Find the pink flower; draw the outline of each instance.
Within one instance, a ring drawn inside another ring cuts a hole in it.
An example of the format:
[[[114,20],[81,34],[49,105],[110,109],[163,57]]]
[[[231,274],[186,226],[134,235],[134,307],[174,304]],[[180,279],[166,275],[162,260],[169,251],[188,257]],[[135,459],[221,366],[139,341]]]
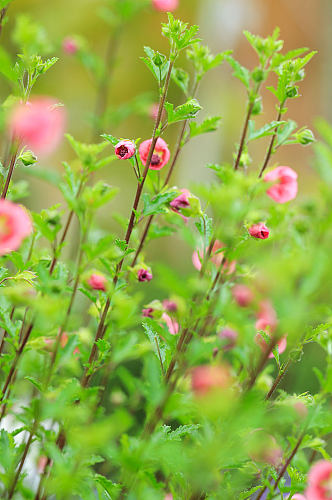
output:
[[[212,248],[210,260],[214,263],[217,268],[219,268],[222,262],[224,257],[224,253],[219,251],[220,249],[226,247],[223,243],[218,240],[216,240]],[[202,262],[204,255],[202,251],[194,251],[192,255],[192,261],[195,268],[200,271],[202,267]],[[235,261],[229,262],[225,260],[223,268],[225,270],[227,270],[227,274],[231,274],[235,271],[236,263]],[[208,249],[206,247],[206,252]]]
[[[159,170],[166,165],[170,158],[170,152],[166,143],[160,136],[157,140],[153,154],[151,160],[149,168],[153,170]],[[151,139],[145,141],[140,144],[139,148],[139,152],[140,158],[145,167],[147,161],[152,141]]]
[[[167,493],[164,498],[164,500],[173,500],[173,495],[171,493]]]
[[[251,226],[248,231],[249,231],[249,233],[252,237],[260,239],[265,239],[269,237],[269,230],[265,224],[263,223],[259,223]]]
[[[135,155],[136,151],[136,147],[134,143],[132,141],[128,140],[123,140],[118,143],[115,147],[115,153],[118,158],[122,160],[130,159],[131,157]]]
[[[137,278],[139,282],[151,281],[153,277],[151,270],[144,268],[142,268],[138,270],[137,274]]]
[[[259,310],[257,314],[257,320],[255,325],[257,330],[262,330],[266,331],[267,330],[271,333],[273,333],[278,323],[276,313],[270,301],[268,300],[261,301],[259,306]]]
[[[65,122],[65,113],[63,107],[56,107],[57,102],[53,99],[48,97],[38,97],[25,104],[22,103],[15,106],[9,118],[9,129],[14,139],[31,149],[34,153],[42,155],[48,154],[54,150],[62,138]]]
[[[150,118],[154,120],[154,122],[157,118],[159,109],[159,104],[157,103],[153,103],[150,108],[149,113]],[[163,109],[161,117],[163,121],[165,117],[165,109]]]
[[[306,497],[310,500],[332,500],[332,462],[325,460],[321,460],[312,466],[309,472],[308,479],[308,488],[306,492]]]
[[[191,375],[191,382],[192,388],[195,394],[200,396],[208,393],[212,389],[221,388],[227,388],[230,384],[230,374],[228,369],[224,366],[201,365],[193,369]]]
[[[310,497],[308,497],[308,499],[306,499],[306,497],[301,494],[296,493],[296,494],[292,496],[292,500],[306,500],[310,500]]]
[[[175,301],[170,300],[168,299],[164,299],[162,303],[166,311],[171,312],[176,312],[178,308],[178,307]]]
[[[166,12],[170,12],[175,10],[178,6],[178,0],[152,0],[152,3],[155,8],[156,9],[160,11]]]
[[[168,329],[171,335],[174,335],[178,334],[179,330],[179,325],[177,321],[171,318],[168,314],[164,312],[161,317],[164,322],[165,322]]]
[[[77,42],[71,37],[67,37],[63,39],[62,46],[64,52],[69,55],[73,55],[77,52],[78,48]]]
[[[255,342],[260,346],[263,351],[264,351],[269,348],[268,347],[266,340],[264,339],[260,333],[257,333],[255,337]],[[287,344],[287,340],[286,336],[284,336],[277,342],[278,350],[279,354],[281,354],[286,350]],[[273,352],[269,353],[269,358],[273,358],[274,356]]]
[[[268,196],[278,203],[284,203],[289,201],[295,198],[297,194],[298,189],[297,178],[297,174],[292,168],[285,166],[279,166],[265,175],[264,180],[266,182],[271,182],[278,181],[274,185],[270,187],[267,191]]]
[[[154,309],[151,307],[147,308],[144,308],[142,311],[142,316],[145,317],[153,318],[153,315]]]
[[[33,229],[32,227],[32,223],[27,211],[21,206],[4,199],[0,199],[0,256],[9,253],[18,249],[25,238],[30,235]]]
[[[247,307],[253,300],[254,296],[252,291],[246,285],[238,284],[232,288],[232,293],[233,297],[237,303],[240,307]]]
[[[97,273],[92,273],[87,282],[90,287],[95,290],[107,291],[106,290],[106,285],[107,281],[105,277],[105,276],[102,275]]]
[[[233,349],[236,345],[238,337],[238,332],[230,328],[225,328],[218,333],[218,337],[222,340],[223,344],[223,350],[226,351]]]
[[[174,209],[174,211],[180,212],[181,208],[186,208],[190,206],[189,198],[190,194],[190,192],[186,189],[181,189],[181,194],[175,198],[175,199],[170,202],[170,206]]]

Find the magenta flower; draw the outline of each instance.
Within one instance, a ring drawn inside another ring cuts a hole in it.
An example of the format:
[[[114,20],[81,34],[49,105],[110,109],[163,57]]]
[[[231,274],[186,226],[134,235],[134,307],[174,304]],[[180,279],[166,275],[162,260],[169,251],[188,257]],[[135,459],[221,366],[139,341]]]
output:
[[[160,170],[166,165],[170,158],[170,152],[166,143],[160,136],[157,140],[153,154],[151,160],[149,168],[153,170]],[[145,167],[147,161],[152,141],[151,139],[145,141],[140,144],[139,148],[139,152],[140,158]]]
[[[232,295],[235,300],[240,307],[246,307],[253,301],[254,297],[253,292],[246,285],[238,284],[232,288]]]
[[[295,198],[297,194],[298,189],[297,178],[297,174],[292,168],[285,166],[279,166],[265,175],[264,180],[266,182],[271,182],[278,181],[274,185],[270,187],[267,191],[268,196],[278,203],[284,203],[289,201]]]
[[[137,274],[137,278],[139,282],[151,281],[153,277],[151,270],[144,268],[142,268],[138,270]]]
[[[166,311],[171,312],[176,312],[178,308],[178,307],[175,301],[170,300],[168,299],[164,299],[162,303]]]
[[[261,239],[265,239],[269,237],[269,230],[265,224],[263,223],[259,223],[257,224],[253,224],[248,230],[250,235],[255,238]]]
[[[325,460],[321,460],[314,464],[311,468],[309,472],[308,479],[308,488],[306,492],[306,496],[308,500],[332,500],[332,462]]]
[[[57,146],[61,139],[63,134],[65,122],[65,113],[63,107],[56,107],[57,103],[53,98],[45,97],[37,97],[25,104],[17,104],[13,109],[9,118],[9,130],[15,140],[27,147],[37,154],[43,155],[51,153]]]
[[[154,309],[151,307],[147,308],[144,308],[142,311],[142,317],[146,317],[153,318],[153,315]]]
[[[223,343],[222,347],[224,351],[228,351],[234,348],[236,345],[238,337],[238,332],[230,328],[225,328],[219,332],[218,335],[219,339],[221,339]]]
[[[191,381],[192,389],[196,395],[201,396],[207,394],[210,390],[218,388],[222,389],[227,388],[230,384],[230,374],[228,368],[224,366],[201,365],[193,369],[191,375]]]
[[[179,330],[179,325],[177,321],[169,316],[168,314],[164,312],[162,315],[161,319],[165,322],[168,329],[171,335],[175,335],[178,334]]]
[[[31,220],[25,208],[20,205],[12,203],[11,201],[0,199],[0,256],[9,253],[18,249],[25,238],[30,235],[33,229]]]
[[[182,208],[186,208],[190,206],[189,198],[190,194],[190,192],[186,189],[181,189],[181,194],[175,198],[175,199],[170,202],[170,206],[175,210],[173,211],[179,212]]]
[[[69,55],[74,55],[78,50],[78,45],[75,39],[71,37],[67,37],[63,39],[62,46],[64,52]]]
[[[123,140],[118,143],[115,147],[115,153],[118,158],[122,160],[124,160],[129,159],[135,155],[136,151],[136,147],[134,143],[132,141],[128,140]]]
[[[105,277],[105,276],[102,275],[97,273],[92,273],[87,282],[92,289],[97,290],[106,291],[106,287],[107,281]]]
[[[169,12],[174,11],[178,6],[178,0],[152,0],[152,3],[155,9],[160,10],[158,11]]]

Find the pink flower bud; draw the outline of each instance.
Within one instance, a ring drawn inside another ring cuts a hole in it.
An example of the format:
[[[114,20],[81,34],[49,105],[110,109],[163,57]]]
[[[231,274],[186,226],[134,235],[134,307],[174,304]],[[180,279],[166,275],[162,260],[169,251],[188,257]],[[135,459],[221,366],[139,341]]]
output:
[[[62,107],[57,106],[57,102],[53,99],[48,97],[38,97],[25,104],[17,104],[13,109],[9,118],[9,129],[14,139],[37,154],[43,155],[51,153],[57,146],[63,135],[65,120],[65,113]]]
[[[180,195],[170,202],[170,206],[176,211],[180,211],[182,207],[183,208],[186,208],[190,206],[189,197],[190,193],[187,189],[182,189]]]
[[[237,284],[239,285],[235,285],[232,289],[232,293],[233,297],[237,303],[240,307],[246,307],[253,301],[254,297],[253,292],[245,285]]]
[[[297,401],[294,405],[294,408],[297,414],[302,418],[306,418],[308,414],[308,410],[306,405],[301,401]]]
[[[249,233],[252,237],[260,239],[265,239],[269,237],[269,230],[265,224],[263,223],[253,224],[249,229]]]
[[[150,118],[155,121],[157,119],[159,108],[159,104],[157,103],[153,103],[150,108],[149,113]],[[161,119],[164,120],[165,116],[165,109],[163,109]]]
[[[153,3],[154,8],[160,11],[167,12],[171,12],[175,10],[178,6],[178,0],[152,0],[152,5]]]
[[[145,317],[153,318],[153,315],[154,309],[151,307],[147,308],[146,308],[142,310],[142,316]]]
[[[0,203],[0,256],[7,254],[18,249],[24,239],[32,233],[32,223],[27,211],[21,205],[15,204],[10,201],[1,198]]]
[[[38,473],[41,474],[43,473],[48,462],[48,459],[46,455],[41,455],[38,460],[37,467]]]
[[[332,462],[327,460],[321,460],[314,464],[311,468],[309,472],[308,479],[308,488],[306,492],[306,496],[308,500],[331,500],[332,496]]]
[[[175,335],[178,334],[179,330],[179,325],[177,321],[172,318],[166,313],[164,312],[161,317],[164,322],[165,322],[168,329],[171,335]]]
[[[137,274],[137,278],[139,282],[151,281],[153,277],[151,270],[143,268],[142,268],[138,270]]]
[[[285,166],[280,166],[267,173],[264,177],[264,182],[272,182],[276,181],[276,184],[270,187],[267,191],[268,196],[278,203],[284,203],[289,201],[295,198],[297,194],[298,189],[297,178],[297,174],[292,168]]]
[[[90,287],[95,290],[107,291],[106,290],[107,279],[102,274],[92,273],[87,282]]]
[[[171,312],[176,312],[178,308],[178,307],[175,301],[170,300],[168,299],[164,299],[162,303],[166,311]]]
[[[62,46],[64,52],[69,55],[74,55],[78,50],[78,45],[75,39],[71,37],[67,37],[63,39]]]
[[[123,140],[118,143],[115,147],[115,153],[118,158],[122,160],[124,160],[129,159],[135,155],[136,151],[136,147],[134,143],[132,141],[128,140]]]
[[[210,390],[219,388],[220,389],[224,389],[230,386],[230,374],[228,368],[225,366],[202,365],[197,367],[192,370],[191,378],[192,388],[196,395],[201,396],[207,394]]]
[[[225,328],[218,333],[218,337],[222,340],[223,344],[223,350],[226,351],[233,349],[236,345],[238,337],[238,332],[230,328]]]
[[[160,170],[166,165],[170,158],[170,152],[166,143],[160,136],[157,140],[153,154],[151,160],[149,168],[153,170]],[[151,139],[145,141],[140,144],[139,148],[139,152],[140,158],[145,167],[147,161],[152,141]]]

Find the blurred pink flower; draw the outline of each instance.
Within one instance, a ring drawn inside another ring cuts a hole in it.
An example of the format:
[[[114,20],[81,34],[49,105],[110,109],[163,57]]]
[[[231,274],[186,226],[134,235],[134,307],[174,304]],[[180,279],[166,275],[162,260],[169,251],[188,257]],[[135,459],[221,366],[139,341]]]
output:
[[[78,45],[75,39],[71,37],[68,36],[63,39],[62,46],[64,52],[69,55],[73,55],[77,52],[78,48]]]
[[[219,388],[227,388],[230,384],[230,374],[228,368],[224,366],[206,365],[202,365],[193,369],[191,375],[191,382],[193,391],[197,395],[203,395],[207,393],[212,389]]]
[[[164,322],[165,322],[168,329],[171,335],[175,335],[178,334],[179,330],[179,326],[178,322],[174,319],[171,318],[168,314],[164,312],[161,317]]]
[[[178,6],[178,0],[152,0],[152,3],[155,8],[156,9],[160,11],[169,12],[174,11]]]
[[[269,237],[269,230],[265,224],[263,223],[259,223],[251,226],[248,231],[249,231],[250,236],[260,239],[265,239]]]
[[[153,277],[151,270],[144,268],[142,268],[138,270],[137,274],[137,278],[139,282],[151,281]]]
[[[245,285],[240,284],[236,284],[232,289],[232,295],[235,300],[240,307],[246,307],[253,301],[254,297],[253,293],[251,289]]]
[[[153,318],[153,315],[154,309],[151,307],[147,308],[144,308],[142,311],[142,316],[144,317],[148,317]]]
[[[159,103],[153,103],[150,108],[149,113],[150,118],[154,120],[154,122],[157,118],[159,109]],[[165,119],[165,109],[163,109],[161,117],[163,121],[164,117]]]
[[[332,500],[332,462],[325,460],[321,460],[312,466],[309,472],[308,479],[308,488],[306,492],[306,496],[308,500]]]
[[[9,253],[18,249],[25,238],[33,232],[32,223],[29,215],[25,208],[8,200],[2,199],[0,201],[0,256]]]
[[[87,281],[88,284],[92,289],[97,290],[106,291],[106,285],[107,281],[105,277],[101,274],[95,273],[91,274],[91,275]]]
[[[160,170],[166,165],[170,158],[170,152],[166,143],[160,136],[157,140],[156,144],[151,160],[149,168],[153,170]],[[151,139],[145,141],[140,144],[139,148],[139,152],[140,158],[145,167],[147,161],[152,141]]]
[[[167,493],[164,498],[164,500],[173,500],[173,495],[171,493]]]
[[[136,149],[135,143],[129,140],[123,140],[118,143],[115,147],[115,153],[118,158],[122,160],[130,159],[131,157],[135,155]]]
[[[217,268],[219,268],[224,258],[224,253],[219,251],[220,249],[226,247],[223,243],[218,240],[216,240],[212,248],[210,260],[214,263]],[[204,257],[203,251],[194,251],[192,255],[192,261],[195,268],[200,271],[202,267],[202,261]],[[228,262],[230,261],[225,260],[224,264],[223,269],[227,271],[227,274],[231,274],[235,271],[236,263],[235,261]],[[206,247],[206,252],[208,249]]]
[[[257,314],[257,320],[255,325],[257,330],[262,330],[266,331],[267,329],[270,333],[274,332],[278,322],[276,313],[270,301],[268,300],[262,300],[259,305],[259,310]]]
[[[26,146],[36,154],[45,155],[51,153],[57,146],[63,135],[65,123],[65,112],[63,108],[56,106],[57,102],[53,98],[45,97],[35,97],[25,104],[17,104],[13,109],[9,118],[9,129],[12,135],[21,145]]]
[[[274,185],[270,187],[267,191],[268,196],[278,203],[284,203],[289,201],[295,198],[297,194],[298,189],[297,178],[297,174],[292,168],[285,166],[279,166],[266,174],[264,177],[264,182],[271,182],[278,181]]]
[[[308,499],[306,499],[306,497],[301,494],[296,493],[296,494],[292,496],[292,500],[306,500],[310,500],[309,496]]]
[[[262,336],[260,333],[257,333],[255,337],[255,341],[261,348],[261,349],[265,351],[268,347],[268,345],[266,341]],[[277,343],[279,354],[281,354],[286,350],[287,344],[287,340],[286,336],[283,336]],[[273,359],[274,355],[273,352],[271,352],[268,357]]]
[[[218,334],[219,339],[221,339],[223,343],[222,350],[227,351],[233,349],[236,345],[238,337],[238,333],[236,330],[229,328],[223,328]]]
[[[168,299],[164,299],[162,303],[166,311],[171,312],[176,312],[178,308],[178,307],[175,301],[170,300]]]

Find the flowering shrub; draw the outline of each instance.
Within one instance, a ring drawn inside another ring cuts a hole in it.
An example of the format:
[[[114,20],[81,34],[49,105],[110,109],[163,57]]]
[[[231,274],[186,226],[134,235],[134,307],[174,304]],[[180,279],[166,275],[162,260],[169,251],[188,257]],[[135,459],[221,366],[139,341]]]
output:
[[[317,124],[324,141],[316,144],[317,189],[307,196],[298,191],[297,174],[291,166],[278,166],[273,155],[285,145],[305,146],[315,141],[312,131],[297,126],[288,116],[288,105],[298,96],[306,67],[315,53],[301,48],[284,53],[278,29],[266,38],[246,32],[244,36],[257,54],[257,66],[248,70],[227,51],[213,55],[198,37],[198,28],[176,19],[170,11],[163,19],[161,31],[170,48],[166,55],[147,46],[142,60],[160,97],[157,108],[150,102],[146,107],[147,120],[155,119],[149,139],[115,137],[107,117],[107,88],[115,55],[96,68],[96,58],[79,37],[67,36],[60,45],[66,57],[76,57],[96,78],[98,93],[93,126],[94,143],[86,144],[71,136],[64,107],[54,97],[34,96],[34,85],[57,61],[57,57],[45,58],[45,31],[26,17],[17,19],[14,38],[18,54],[14,62],[3,47],[1,73],[12,89],[2,108],[5,145],[1,170],[0,230],[1,279],[0,312],[0,492],[3,499],[212,499],[288,499],[325,500],[332,498],[332,464],[326,439],[331,432],[332,363],[331,358],[331,251],[332,129],[323,120]],[[220,164],[211,163],[208,150],[205,155],[212,181],[177,187],[173,175],[181,166],[181,152],[203,134],[217,132],[221,118],[204,114],[198,98],[201,79],[223,63],[229,64],[247,95],[244,123],[232,158],[223,158]],[[174,10],[178,1],[109,0],[103,14],[116,34],[144,9]],[[17,179],[20,169],[22,178],[36,173],[59,189],[64,202],[37,212],[28,209],[26,182]],[[128,208],[128,219],[111,212],[109,203],[121,193],[102,179],[110,164],[121,173],[127,164],[137,184]],[[287,391],[288,373],[296,377],[312,346],[319,346],[326,359],[319,367],[306,366],[319,379],[317,393]],[[149,253],[150,241],[170,238],[178,256],[186,244],[189,269],[176,272],[163,257]],[[69,143],[75,158],[64,162],[61,176],[40,163],[63,139]],[[262,113],[262,91],[266,86],[276,98],[277,116],[259,128],[255,117]],[[267,143],[265,158],[251,158],[251,143],[264,138]],[[109,223],[115,216],[120,230],[102,229],[98,211],[103,208]],[[9,0],[1,2],[1,23],[10,12]],[[173,85],[183,96],[178,103],[171,102]],[[76,221],[80,231],[76,241],[71,230]],[[175,143],[168,134],[174,125],[177,135]],[[72,239],[72,255],[65,250]]]

